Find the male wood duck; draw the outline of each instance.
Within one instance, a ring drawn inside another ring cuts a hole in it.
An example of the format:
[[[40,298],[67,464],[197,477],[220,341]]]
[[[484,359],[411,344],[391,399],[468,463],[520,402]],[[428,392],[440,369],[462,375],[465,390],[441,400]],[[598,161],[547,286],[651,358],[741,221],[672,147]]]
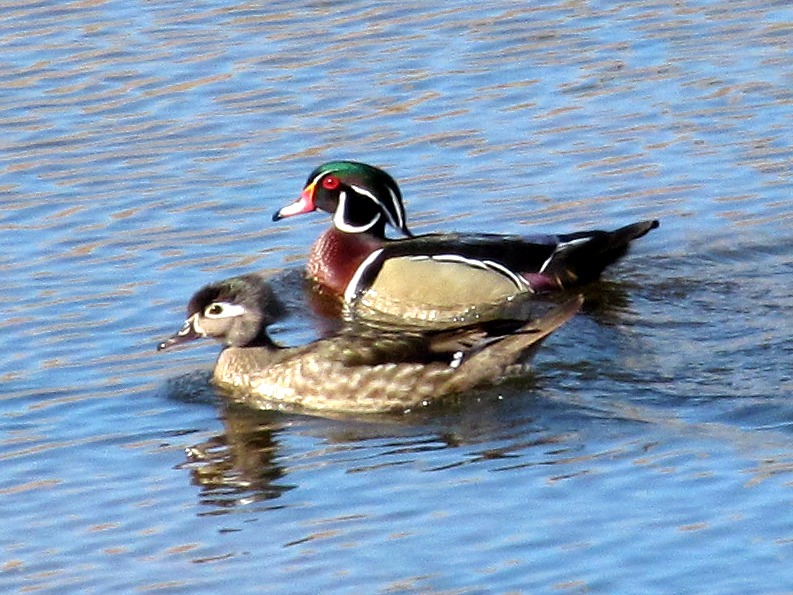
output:
[[[299,347],[280,347],[267,335],[267,327],[281,315],[282,308],[269,285],[259,275],[246,275],[211,284],[198,291],[189,302],[186,321],[180,330],[157,346],[161,350],[202,337],[218,339],[224,346],[214,367],[214,381],[248,404],[265,409],[296,406],[301,409],[365,413],[408,410],[523,371],[543,340],[576,313],[584,298],[576,296],[538,319],[496,319],[444,330],[401,330],[359,326]]]
[[[311,249],[307,269],[308,276],[324,291],[343,298],[347,304],[354,303],[359,311],[373,310],[414,319],[457,319],[471,307],[521,293],[538,293],[562,290],[596,280],[607,266],[625,254],[631,241],[644,235],[660,224],[655,220],[638,222],[610,232],[594,230],[567,234],[522,236],[479,233],[437,233],[414,236],[408,228],[400,189],[392,177],[381,169],[355,161],[332,161],[317,168],[310,175],[299,199],[275,213],[274,220],[318,210],[332,214],[333,226],[320,236]],[[387,225],[408,237],[397,239],[385,238]]]

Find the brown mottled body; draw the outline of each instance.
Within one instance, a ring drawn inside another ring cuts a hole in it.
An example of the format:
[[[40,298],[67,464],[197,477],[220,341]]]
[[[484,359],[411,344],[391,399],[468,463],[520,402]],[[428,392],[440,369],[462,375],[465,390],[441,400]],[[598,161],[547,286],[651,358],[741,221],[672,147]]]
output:
[[[277,408],[288,405],[318,411],[365,413],[407,410],[460,393],[474,387],[496,382],[502,377],[523,371],[543,340],[577,312],[582,302],[581,296],[571,299],[540,318],[529,320],[529,313],[510,302],[502,311],[504,318],[497,318],[495,309],[490,319],[460,326],[443,326],[433,329],[365,324],[350,325],[335,335],[297,347],[279,347],[268,337],[266,330],[282,313],[282,308],[268,284],[258,275],[245,275],[209,285],[198,291],[190,301],[186,321],[180,330],[158,346],[163,349],[202,337],[218,338],[225,345],[216,362],[213,377],[218,385],[233,392],[236,399],[259,408]]]

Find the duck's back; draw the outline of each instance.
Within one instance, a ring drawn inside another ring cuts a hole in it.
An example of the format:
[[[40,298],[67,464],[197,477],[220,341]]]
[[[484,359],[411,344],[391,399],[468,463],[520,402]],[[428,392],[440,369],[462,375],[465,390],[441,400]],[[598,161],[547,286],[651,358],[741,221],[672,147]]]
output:
[[[228,348],[222,351],[214,371],[215,382],[224,388],[232,390],[238,398],[251,405],[267,409],[277,408],[282,404],[316,410],[330,410],[366,413],[410,409],[443,394],[449,380],[456,371],[447,364],[439,362],[393,361],[380,363],[354,362],[359,352],[344,355],[344,346],[326,341],[320,341],[301,348],[272,351],[261,348]]]
[[[368,413],[411,409],[497,380],[514,372],[523,371],[542,341],[575,313],[583,300],[577,296],[535,321],[523,323],[513,320],[494,320],[464,327],[432,332],[410,331],[390,332],[381,330],[349,331],[296,348],[258,347],[230,347],[222,351],[215,367],[214,378],[220,386],[233,390],[239,399],[257,408],[272,409],[284,404],[315,410]]]

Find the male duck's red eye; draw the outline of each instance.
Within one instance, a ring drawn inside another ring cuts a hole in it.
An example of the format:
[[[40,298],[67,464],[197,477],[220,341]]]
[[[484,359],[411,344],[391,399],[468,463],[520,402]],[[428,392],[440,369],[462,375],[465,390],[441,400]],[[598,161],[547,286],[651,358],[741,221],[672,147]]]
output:
[[[328,175],[322,179],[322,185],[324,189],[329,190],[335,190],[340,186],[340,181],[337,177],[332,175]]]

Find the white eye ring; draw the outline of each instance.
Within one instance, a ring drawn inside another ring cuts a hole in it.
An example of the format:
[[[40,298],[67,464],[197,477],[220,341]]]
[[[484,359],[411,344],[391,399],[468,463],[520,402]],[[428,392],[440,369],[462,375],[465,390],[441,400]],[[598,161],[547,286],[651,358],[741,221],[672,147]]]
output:
[[[245,312],[245,308],[241,305],[228,302],[214,302],[205,308],[204,315],[207,318],[215,319],[228,318],[241,315]]]

